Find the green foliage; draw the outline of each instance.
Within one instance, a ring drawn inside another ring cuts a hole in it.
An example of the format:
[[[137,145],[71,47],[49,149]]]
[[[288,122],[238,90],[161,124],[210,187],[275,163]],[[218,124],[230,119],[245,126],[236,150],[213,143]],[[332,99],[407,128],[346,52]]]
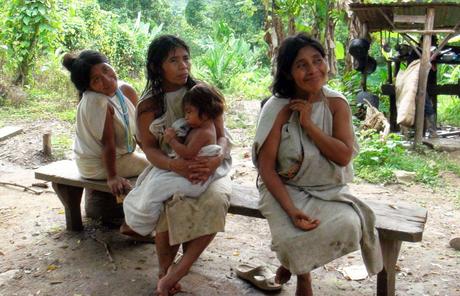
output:
[[[452,125],[456,126],[460,126],[460,101],[458,96],[438,95],[438,121],[443,123]],[[457,84],[460,79],[460,65],[451,65],[441,64],[437,68],[438,85],[449,84]]]
[[[328,81],[328,84],[334,89],[340,92],[346,96],[350,102],[354,98],[355,98],[357,93],[361,90],[360,87],[361,74],[356,71],[349,71],[351,72],[344,73],[342,77],[337,77]]]
[[[270,90],[269,88],[272,82],[272,77],[268,68],[264,67],[249,72],[241,73],[234,75],[231,79],[228,87],[226,90],[227,93],[231,93],[233,96],[237,96],[246,99],[262,99],[270,96]]]
[[[122,22],[128,22],[128,20],[137,19],[135,18],[142,17],[145,21],[145,22],[154,27],[163,24],[167,27],[174,23],[174,17],[170,3],[170,1],[162,0],[132,0],[128,1],[124,0],[97,0],[102,10],[111,12],[118,16]],[[126,18],[126,21],[122,20]]]
[[[0,36],[2,42],[7,46],[8,54],[8,61],[7,65],[12,72],[18,73],[15,79],[15,84],[25,84],[34,59],[38,54],[54,48],[59,24],[55,10],[55,6],[54,1],[48,0],[14,0],[9,3],[8,12],[4,21],[1,25],[3,29]]]
[[[258,37],[261,37],[260,32],[264,30],[264,24],[265,10],[262,0],[241,0],[237,1],[219,0],[215,0],[209,2],[209,18],[215,22],[213,23],[225,23],[234,31],[235,35],[246,40],[248,43],[261,45],[264,41]]]
[[[344,59],[345,57],[345,47],[343,43],[339,41],[336,41],[335,44],[336,45],[335,50],[336,59],[339,60]]]
[[[215,85],[224,90],[228,88],[232,78],[238,74],[254,71],[258,65],[257,57],[260,55],[260,49],[256,48],[251,48],[250,44],[241,38],[237,38],[227,24],[221,22],[215,25],[216,31],[213,38],[209,38],[202,46],[204,53],[200,56],[196,58],[198,66],[198,77]]]
[[[380,135],[372,131],[363,131],[359,133],[360,152],[353,162],[356,175],[365,180],[372,183],[387,183],[396,181],[394,173],[395,170],[402,170],[416,173],[415,181],[421,183],[431,186],[436,186],[440,185],[440,181],[439,173],[443,171],[450,171],[458,175],[460,171],[460,167],[456,164],[448,160],[447,156],[436,152],[418,152],[408,149],[405,144],[400,135],[391,134],[385,139],[381,139]]]
[[[53,54],[41,57],[36,60],[36,66],[31,73],[31,83],[24,89],[27,99],[19,105],[11,100],[6,100],[0,110],[0,118],[10,121],[17,119],[25,119],[29,120],[40,119],[59,119],[71,123],[75,123],[76,106],[78,102],[78,96],[74,86],[70,81],[68,73],[61,65],[61,61],[63,53],[58,50]]]
[[[55,160],[60,160],[70,156],[67,154],[71,154],[72,149],[73,139],[66,134],[59,134],[55,135],[52,135],[51,140],[53,149],[52,153]]]
[[[121,76],[138,76],[145,63],[145,53],[150,40],[154,38],[162,29],[162,25],[158,26],[152,26],[146,23],[142,22],[140,17],[132,21],[122,22],[122,19],[114,13],[102,10],[96,2],[80,3],[69,9],[64,23],[63,46],[65,50],[73,51],[91,48],[101,52],[108,56],[112,64]]]
[[[460,126],[460,101],[457,96],[439,95],[438,98],[438,121],[443,123],[456,126]]]
[[[185,17],[188,23],[192,26],[199,28],[199,27],[203,27],[207,21],[205,14],[204,16],[205,8],[205,2],[202,0],[189,0],[185,10]]]

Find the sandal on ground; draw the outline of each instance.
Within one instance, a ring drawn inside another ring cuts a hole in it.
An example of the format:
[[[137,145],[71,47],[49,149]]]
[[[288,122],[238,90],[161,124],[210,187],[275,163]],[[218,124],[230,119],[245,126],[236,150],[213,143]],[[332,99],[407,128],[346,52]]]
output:
[[[281,284],[275,283],[275,274],[271,271],[265,266],[254,266],[247,264],[241,264],[236,268],[236,272],[237,276],[251,283],[256,287],[262,290],[267,291],[276,291],[281,290],[282,286]]]

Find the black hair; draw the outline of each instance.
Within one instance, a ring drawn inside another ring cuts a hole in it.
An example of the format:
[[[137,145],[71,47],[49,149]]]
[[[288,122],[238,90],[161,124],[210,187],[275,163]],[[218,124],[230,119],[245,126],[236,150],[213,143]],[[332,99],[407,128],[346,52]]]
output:
[[[70,72],[71,76],[71,80],[79,92],[80,99],[85,91],[89,88],[90,82],[90,75],[92,67],[95,65],[103,63],[109,63],[108,58],[100,52],[92,50],[84,50],[77,55],[69,53],[65,54],[62,61],[62,65]]]
[[[214,119],[222,115],[224,111],[225,107],[225,100],[223,95],[215,88],[209,85],[203,83],[199,83],[186,92],[182,101],[183,107],[190,105],[198,109],[198,115],[202,118],[205,114],[209,119]]]
[[[171,51],[180,48],[185,49],[190,56],[190,50],[186,43],[181,39],[172,35],[163,35],[153,39],[149,46],[147,55],[146,66],[146,75],[147,81],[142,96],[148,96],[151,100],[152,105],[148,106],[153,108],[155,113],[156,118],[165,112],[164,91],[162,88],[163,76],[162,69],[162,65]],[[196,84],[195,80],[189,75],[185,86],[189,89]]]
[[[320,42],[304,33],[298,33],[298,34],[285,38],[282,42],[280,46],[276,60],[276,71],[272,87],[272,93],[276,96],[286,98],[292,97],[295,93],[295,83],[291,76],[291,68],[300,50],[305,47],[309,46],[317,50],[324,59],[325,57],[325,51]]]

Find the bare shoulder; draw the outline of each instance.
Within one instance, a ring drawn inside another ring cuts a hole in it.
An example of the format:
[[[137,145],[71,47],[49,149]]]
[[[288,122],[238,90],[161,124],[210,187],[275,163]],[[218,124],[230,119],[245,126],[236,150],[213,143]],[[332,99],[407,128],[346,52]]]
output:
[[[287,122],[292,112],[288,105],[285,105],[279,112],[276,117],[276,119],[274,123],[274,126],[277,126],[282,125]]]
[[[216,142],[216,129],[212,126],[208,126],[210,127],[205,127],[195,128],[191,130],[189,135],[187,138],[187,142],[189,142],[193,139],[195,138],[205,143],[204,145],[213,144],[217,143]]]
[[[124,95],[136,106],[138,98],[137,94],[134,88],[130,85],[126,83],[125,83],[121,85],[120,88]]]
[[[155,105],[153,101],[154,100],[148,99],[140,101],[137,107],[139,115],[143,113],[147,113],[150,112],[154,114],[155,112]]]
[[[346,112],[348,113],[350,109],[348,102],[343,98],[337,97],[328,97],[327,100],[329,107],[332,113],[334,114],[337,112]]]

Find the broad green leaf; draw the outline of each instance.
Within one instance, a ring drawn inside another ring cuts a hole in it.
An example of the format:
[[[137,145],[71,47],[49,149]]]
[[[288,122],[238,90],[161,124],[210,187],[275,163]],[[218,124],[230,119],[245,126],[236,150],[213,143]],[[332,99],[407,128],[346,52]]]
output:
[[[336,59],[339,60],[340,60],[344,59],[345,55],[345,51],[343,43],[342,43],[339,41],[335,41],[335,51]]]

